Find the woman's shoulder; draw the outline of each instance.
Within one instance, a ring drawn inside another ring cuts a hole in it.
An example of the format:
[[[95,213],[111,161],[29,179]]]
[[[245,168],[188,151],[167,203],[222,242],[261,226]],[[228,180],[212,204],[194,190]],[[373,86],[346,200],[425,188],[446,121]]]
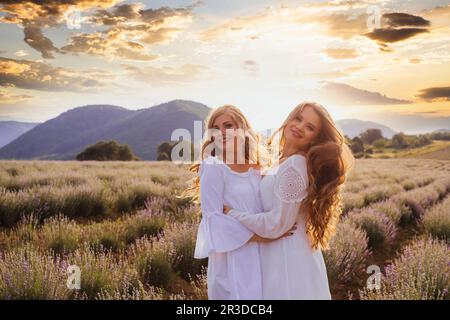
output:
[[[211,156],[208,156],[210,157],[204,159],[200,162],[199,171],[199,175],[201,176],[208,173],[215,174],[219,174],[217,173],[222,172],[224,164],[219,158]]]
[[[278,172],[282,176],[292,176],[294,175],[299,176],[304,180],[308,180],[307,165],[307,161],[305,156],[301,155],[295,154],[286,159],[283,163],[281,163],[279,167]]]
[[[291,167],[293,167],[301,170],[306,169],[307,164],[307,160],[305,156],[299,154],[295,154],[287,158],[280,166]]]

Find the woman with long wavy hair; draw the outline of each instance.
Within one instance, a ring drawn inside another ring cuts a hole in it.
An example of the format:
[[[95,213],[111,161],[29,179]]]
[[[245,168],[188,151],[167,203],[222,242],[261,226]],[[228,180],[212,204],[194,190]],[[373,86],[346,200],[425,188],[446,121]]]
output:
[[[278,163],[267,170],[260,183],[260,193],[264,209],[261,213],[244,211],[228,206],[224,206],[224,213],[228,216],[234,217],[248,229],[265,238],[277,238],[296,225],[297,229],[292,236],[260,245],[260,255],[262,278],[263,299],[331,299],[325,265],[321,250],[326,248],[340,216],[340,190],[354,161],[352,154],[345,142],[344,137],[325,108],[317,103],[305,102],[297,106],[290,114],[272,138],[271,146],[276,152]]]
[[[260,180],[259,169],[261,165],[261,149],[259,149],[259,136],[252,128],[246,118],[238,108],[230,105],[226,105],[212,111],[206,121],[206,134],[201,150],[201,162],[192,166],[190,170],[197,174],[192,185],[184,194],[200,201],[202,216],[198,231],[194,257],[200,259],[208,257],[207,282],[208,298],[224,300],[233,299],[262,299],[262,284],[259,254],[259,243],[273,241],[273,239],[264,239],[248,229],[232,217],[223,215],[223,206],[228,205],[243,211],[255,212],[262,210],[259,195],[259,184]],[[276,238],[287,236],[291,230],[288,230]]]

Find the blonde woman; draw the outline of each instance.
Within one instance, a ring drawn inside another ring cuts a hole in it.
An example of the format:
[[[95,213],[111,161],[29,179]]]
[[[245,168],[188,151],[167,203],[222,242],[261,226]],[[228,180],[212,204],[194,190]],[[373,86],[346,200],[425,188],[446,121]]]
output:
[[[200,199],[202,218],[198,231],[194,257],[199,259],[208,257],[207,283],[208,289],[208,298],[224,300],[233,299],[262,299],[262,288],[261,269],[259,255],[259,243],[273,241],[260,237],[230,216],[223,215],[223,206],[228,205],[243,211],[252,212],[258,212],[262,210],[259,195],[259,188],[260,178],[259,169],[261,164],[260,151],[258,146],[259,138],[250,125],[248,121],[239,109],[233,106],[227,105],[216,109],[211,113],[206,121],[207,133],[202,148],[202,162],[198,165],[194,165],[191,170],[198,173],[193,187],[187,191]],[[242,140],[239,136],[237,131],[246,133]],[[280,237],[288,235],[291,230],[286,230]]]
[[[263,299],[330,299],[328,280],[321,249],[326,247],[340,215],[340,188],[344,183],[346,174],[353,162],[353,156],[344,142],[344,137],[335,126],[334,122],[324,107],[315,103],[302,103],[293,110],[275,134],[278,138],[279,163],[268,170],[261,181],[260,190],[264,210],[260,212],[241,210],[231,206],[224,206],[224,212],[227,216],[235,218],[251,231],[265,238],[276,238],[288,231],[296,223],[297,229],[292,236],[260,245],[260,255],[262,278]]]

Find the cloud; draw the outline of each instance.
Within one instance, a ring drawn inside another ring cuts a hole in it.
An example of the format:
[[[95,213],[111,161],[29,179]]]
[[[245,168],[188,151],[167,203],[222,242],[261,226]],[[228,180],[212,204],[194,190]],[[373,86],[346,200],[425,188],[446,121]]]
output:
[[[373,29],[371,32],[363,34],[368,38],[377,42],[379,46],[379,50],[383,52],[392,52],[392,49],[387,45],[390,43],[394,43],[406,40],[420,34],[429,33],[430,21],[418,16],[405,13],[394,12],[392,13],[386,13],[382,15],[382,19],[381,21],[383,25],[387,25],[387,27]]]
[[[317,30],[328,35],[345,39],[350,39],[356,35],[360,35],[367,30],[367,16],[366,12],[367,4],[363,4],[363,6],[356,1],[340,1],[335,3],[309,4],[298,5],[293,7],[281,6],[277,8],[271,7],[266,8],[257,14],[229,19],[207,29],[200,34],[200,39],[206,42],[210,42],[227,37],[239,32],[246,35],[250,39],[256,39],[268,32],[273,32],[273,28],[277,28],[284,32],[290,29],[294,31],[296,27],[304,25],[311,25]]]
[[[132,65],[122,64],[123,69],[126,71],[127,75],[139,81],[156,85],[176,85],[191,82],[199,78],[209,68],[203,65],[193,64],[185,64],[178,68],[172,67],[155,67],[149,66],[141,68]]]
[[[430,32],[426,29],[418,28],[402,28],[398,29],[394,28],[386,28],[382,29],[375,29],[371,32],[365,35],[369,38],[381,42],[382,44],[391,43],[402,41],[415,36],[422,33],[426,33]]]
[[[157,55],[149,54],[144,52],[140,52],[126,48],[122,47],[116,49],[115,54],[120,57],[130,60],[135,60],[148,61],[157,59],[158,57]]]
[[[450,19],[450,4],[446,5],[448,6],[441,6],[437,7],[427,10],[423,11],[422,15],[432,22],[432,26],[433,32],[437,31],[441,29],[442,29],[443,32],[447,32],[450,27],[448,22]]]
[[[358,52],[354,49],[338,48],[328,48],[324,50],[324,53],[329,57],[333,59],[350,59],[355,58],[359,56]]]
[[[8,91],[4,89],[0,88],[0,105],[10,105],[15,104],[22,103],[27,101],[33,97],[29,95],[19,95],[13,94]]]
[[[155,59],[155,55],[148,53],[144,45],[151,45],[172,40],[184,30],[186,26],[192,19],[192,10],[202,3],[198,2],[193,5],[180,8],[174,8],[164,7],[156,9],[145,9],[143,4],[139,3],[123,4],[116,4],[121,0],[76,0],[58,1],[54,0],[44,1],[12,1],[0,0],[0,12],[5,15],[0,17],[0,22],[16,24],[24,28],[24,40],[31,47],[41,53],[42,57],[46,59],[54,58],[54,53],[66,53],[111,56],[133,60],[147,61]],[[67,20],[66,16],[73,10],[77,10],[81,13],[85,13],[82,18],[82,22],[97,27],[108,27],[104,30],[87,33],[76,33],[72,35],[68,44],[59,49],[54,45],[51,39],[45,36],[43,30],[48,28],[61,26]],[[141,46],[130,47],[127,42],[141,42]]]
[[[330,82],[325,82],[317,93],[317,95],[331,104],[355,106],[362,105],[383,105],[406,104],[412,103],[411,101],[393,98],[388,97],[378,92],[374,92],[361,89],[342,83]]]
[[[150,61],[158,58],[158,56],[147,52],[144,46],[136,42],[132,41],[117,40],[117,35],[113,30],[108,33],[104,33],[98,32],[89,34],[87,33],[83,33],[72,36],[69,44],[68,44],[60,49],[64,52],[69,52],[75,54],[85,54],[99,56],[114,56],[130,60]]]
[[[395,13],[389,13],[383,14],[382,18],[385,19],[387,24],[391,27],[415,26],[420,27],[426,27],[430,26],[430,21],[427,20],[419,16],[417,16],[405,13],[393,12]]]
[[[431,87],[429,88],[421,89],[418,95],[417,96],[421,99],[431,102],[436,101],[450,101],[450,87]]]
[[[96,25],[109,27],[102,32],[88,33],[80,33],[72,36],[69,44],[60,48],[64,52],[79,54],[83,53],[91,55],[114,56],[131,60],[149,61],[157,58],[156,55],[147,52],[145,45],[152,45],[173,40],[179,34],[184,30],[186,24],[192,20],[192,7],[178,8],[172,8],[164,7],[157,9],[143,9],[143,4],[122,4],[109,9],[98,10],[91,16],[87,18],[87,22]]]
[[[247,60],[243,61],[243,67],[247,74],[251,76],[258,76],[259,72],[259,66],[257,62],[253,60]]]
[[[209,42],[217,40],[227,36],[234,32],[243,30],[250,27],[254,27],[258,25],[263,25],[268,23],[272,17],[271,12],[267,11],[252,16],[242,17],[237,17],[226,21],[215,26],[209,28],[200,33],[200,38],[202,41]]]
[[[19,57],[23,57],[29,55],[29,53],[25,50],[18,50],[15,52],[15,56]],[[1,55],[1,51],[0,53]]]
[[[19,60],[8,59],[4,58],[0,58],[0,74],[13,74],[15,75],[23,73],[30,70],[30,66],[28,64],[24,63],[16,62]]]
[[[361,35],[367,28],[367,14],[363,14],[335,13],[330,14],[326,13],[318,13],[318,16],[308,17],[306,21],[319,23],[325,27],[325,33],[333,37],[337,37],[343,39],[350,39],[358,35]]]
[[[54,58],[53,52],[59,52],[59,49],[55,47],[52,41],[44,35],[42,30],[51,27],[56,27],[65,22],[65,14],[74,8],[80,11],[85,11],[94,8],[103,8],[113,6],[118,0],[77,0],[59,1],[55,0],[41,1],[36,0],[26,1],[16,1],[0,0],[0,12],[5,13],[0,18],[0,22],[14,24],[23,27],[24,33],[24,41],[31,47],[41,53],[42,57],[48,59]]]
[[[95,69],[80,71],[73,70],[60,67],[54,67],[48,64],[41,62],[26,60],[17,60],[0,57],[0,86],[46,91],[63,91],[86,92],[95,92],[105,86],[105,82],[98,80],[99,71]],[[110,80],[113,75],[109,75]]]
[[[76,34],[71,37],[70,43],[60,49],[64,52],[69,52],[77,54],[80,53],[84,53],[92,55],[101,55],[105,54],[106,50],[110,47],[112,42],[103,33],[98,32],[90,34],[84,33]]]
[[[40,28],[28,26],[24,28],[24,36],[25,36],[24,40],[29,46],[38,51],[41,52],[42,57],[48,59],[54,58],[52,52],[59,52],[59,49],[55,47],[50,39],[44,36]]]
[[[365,66],[360,65],[358,66],[359,65],[345,68],[338,68],[324,72],[309,73],[305,74],[305,75],[310,77],[323,79],[338,78],[345,77],[365,68],[367,67]]]

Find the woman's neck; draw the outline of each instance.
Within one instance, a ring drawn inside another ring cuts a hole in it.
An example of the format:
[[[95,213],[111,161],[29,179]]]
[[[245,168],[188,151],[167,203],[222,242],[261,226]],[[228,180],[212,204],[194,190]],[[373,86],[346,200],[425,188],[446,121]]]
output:
[[[281,153],[281,158],[287,158],[295,154],[299,154],[304,156],[307,153],[297,148],[290,144],[286,143],[283,148],[282,155]]]
[[[247,158],[239,159],[237,153],[238,152],[228,152],[230,153],[224,152],[220,157],[219,155],[219,159],[228,165],[246,165],[250,164],[250,162]]]

